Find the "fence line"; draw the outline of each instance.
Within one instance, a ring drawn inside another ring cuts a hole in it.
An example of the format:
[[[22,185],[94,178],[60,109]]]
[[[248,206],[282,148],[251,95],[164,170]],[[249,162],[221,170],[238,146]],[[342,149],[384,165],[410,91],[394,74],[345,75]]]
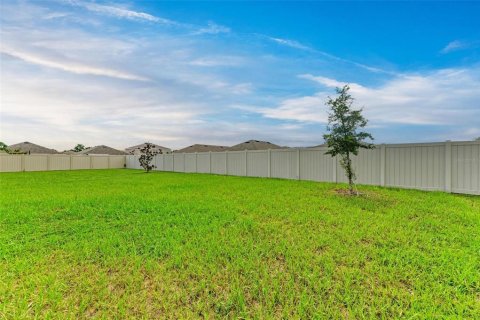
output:
[[[126,163],[126,155],[86,155],[82,156],[78,155],[48,155],[44,154],[28,155],[20,155],[0,154],[0,172],[40,171],[67,170],[98,169],[120,168],[124,168]]]
[[[439,143],[393,144],[377,145],[375,149],[369,150],[360,150],[359,155],[353,158],[353,164],[356,170],[358,184],[365,184],[427,190],[431,190],[480,195],[480,141],[458,142],[447,141]],[[347,182],[344,172],[337,159],[325,154],[327,149],[323,147],[316,148],[301,148],[243,151],[210,152],[200,153],[177,153],[156,155],[154,160],[158,171],[192,172],[257,177],[264,177],[335,182]],[[127,155],[126,160],[126,167],[140,169],[137,155]]]

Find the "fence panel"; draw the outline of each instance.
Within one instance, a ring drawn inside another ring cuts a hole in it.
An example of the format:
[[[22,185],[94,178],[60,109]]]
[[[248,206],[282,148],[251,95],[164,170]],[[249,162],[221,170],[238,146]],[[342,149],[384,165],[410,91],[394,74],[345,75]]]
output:
[[[172,154],[165,154],[164,157],[164,166],[163,171],[174,171],[174,155]]]
[[[451,149],[452,163],[452,169],[451,173],[452,181],[452,191],[455,192],[461,193],[480,194],[480,144],[470,143],[452,143]]]
[[[353,169],[357,178],[356,183],[362,184],[379,185],[381,184],[381,150],[380,145],[374,149],[360,149],[358,156],[351,156]],[[336,167],[337,172],[336,177],[337,182],[348,182],[348,179],[345,174],[345,171],[340,164],[340,160],[337,158]]]
[[[297,173],[297,150],[271,150],[271,177],[277,178],[296,179],[298,178]]]
[[[208,153],[198,153],[197,156],[197,172],[202,173],[210,173],[210,154]]]
[[[427,190],[445,190],[445,144],[428,144],[406,145],[386,145],[386,166],[385,170],[386,174],[385,181],[387,186],[392,186],[406,188],[411,188]]]
[[[172,171],[179,172],[185,172],[185,154],[181,154],[175,153],[174,155],[173,153],[174,165],[174,170]]]
[[[109,156],[91,156],[91,169],[108,169],[109,167]]]
[[[91,169],[125,168],[125,167],[134,168],[141,168],[138,164],[138,156],[108,155],[77,155],[55,154],[26,154],[20,155],[2,154],[0,157],[0,172],[38,171],[76,170]]]
[[[191,172],[189,173],[196,172],[196,159],[197,155],[194,153],[187,153],[189,154],[184,154],[185,156],[185,172]]]
[[[212,152],[211,155],[211,173],[218,174],[226,174],[227,161],[226,154],[225,152]]]
[[[67,155],[52,155],[54,156],[49,156],[49,169],[47,170],[70,170],[71,168],[71,156]]]
[[[227,174],[229,175],[242,176],[246,176],[246,152],[244,151],[234,151],[232,152],[228,152],[227,155]]]
[[[261,151],[248,151],[247,156],[247,175],[253,177],[269,177],[269,151],[263,150]]]
[[[163,171],[164,162],[163,164],[164,159],[163,154],[158,154],[154,156],[153,161],[152,161],[155,166],[156,167],[152,170],[160,171]]]
[[[22,159],[22,155],[8,155],[0,154],[0,172],[12,172],[23,171],[22,164],[23,160]]]
[[[125,168],[126,164],[126,161],[125,156],[120,155],[116,156],[114,155],[108,157],[109,161],[109,168]]]
[[[321,148],[323,149],[300,150],[300,179],[303,180],[326,181],[333,181],[333,176],[334,162],[331,156],[325,154],[327,148]]]
[[[24,170],[27,171],[47,171],[49,170],[48,165],[48,156],[46,155],[30,155],[26,156],[25,154],[24,159]]]
[[[138,155],[128,155],[126,156],[127,162],[127,168],[139,169],[143,169],[140,164],[139,160],[140,156]]]
[[[73,170],[90,169],[91,167],[91,163],[90,156],[72,156],[71,160],[72,166],[71,164],[71,169]]]

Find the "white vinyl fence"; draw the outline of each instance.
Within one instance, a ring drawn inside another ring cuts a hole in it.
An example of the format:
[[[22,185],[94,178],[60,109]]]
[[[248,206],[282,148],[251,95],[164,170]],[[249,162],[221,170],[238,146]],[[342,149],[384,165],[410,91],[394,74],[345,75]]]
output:
[[[378,145],[372,150],[361,150],[358,156],[354,157],[353,161],[357,176],[357,183],[374,185],[471,194],[480,194],[480,141],[462,142],[448,142],[441,143],[398,144]],[[297,148],[276,150],[240,151],[197,153],[180,153],[156,155],[154,161],[158,171],[191,172],[244,176],[280,178],[334,182],[346,182],[347,180],[337,159],[325,154],[327,150],[324,146],[317,148]],[[141,169],[137,155],[127,155],[126,160],[126,168]]]
[[[78,155],[48,155],[44,154],[28,155],[18,155],[0,154],[0,172],[38,171],[65,170],[98,169],[121,168],[125,168],[126,159],[126,155],[86,155],[82,156]]]

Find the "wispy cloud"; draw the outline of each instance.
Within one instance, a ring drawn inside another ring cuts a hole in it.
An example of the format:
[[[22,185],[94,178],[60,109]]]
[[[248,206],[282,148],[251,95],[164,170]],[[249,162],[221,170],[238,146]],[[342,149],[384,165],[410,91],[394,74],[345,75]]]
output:
[[[165,24],[169,25],[173,25],[178,24],[171,20],[155,16],[144,12],[140,12],[116,6],[107,5],[103,5],[91,2],[79,1],[73,0],[69,0],[68,3],[80,7],[84,8],[92,12],[109,15],[114,17],[140,21],[146,21]]]
[[[206,26],[200,26],[187,23],[184,23],[161,17],[156,16],[148,13],[136,11],[122,7],[110,5],[99,4],[91,2],[72,0],[67,0],[69,4],[80,7],[95,13],[106,15],[117,18],[130,20],[156,23],[164,25],[177,27],[190,30],[190,34],[195,35],[214,34],[229,33],[231,29],[225,26],[217,24],[213,21],[209,21]]]
[[[454,40],[447,44],[440,52],[440,53],[445,54],[466,49],[477,46],[480,42],[480,41],[470,41],[458,40]]]
[[[297,41],[288,39],[276,38],[274,37],[264,36],[269,40],[281,45],[296,49],[297,49],[320,55],[333,60],[343,62],[354,65],[365,70],[376,73],[381,73],[393,75],[397,75],[397,73],[392,71],[382,69],[382,68],[375,67],[364,64],[337,56],[321,50],[318,50],[312,47],[303,44]]]
[[[441,51],[441,53],[448,53],[454,51],[460,50],[468,47],[468,43],[458,40],[454,40],[446,45]]]
[[[246,61],[245,57],[235,56],[215,55],[213,56],[201,57],[193,60],[188,63],[193,66],[206,67],[216,67],[223,66],[234,67],[238,67],[244,65]]]
[[[270,40],[277,43],[278,44],[289,47],[297,49],[310,51],[313,49],[309,47],[300,43],[300,42],[293,40],[279,38],[271,37],[266,37]]]
[[[109,77],[127,80],[147,81],[147,78],[117,70],[109,69],[108,68],[92,66],[72,61],[59,61],[58,57],[53,59],[29,52],[25,52],[17,49],[10,48],[4,45],[0,49],[0,53],[5,54],[20,59],[29,63],[73,73],[79,74],[83,74]]]
[[[192,33],[196,35],[207,34],[216,34],[227,33],[231,32],[231,29],[225,26],[219,25],[211,21],[209,21],[206,27],[201,27],[196,30],[196,31]]]

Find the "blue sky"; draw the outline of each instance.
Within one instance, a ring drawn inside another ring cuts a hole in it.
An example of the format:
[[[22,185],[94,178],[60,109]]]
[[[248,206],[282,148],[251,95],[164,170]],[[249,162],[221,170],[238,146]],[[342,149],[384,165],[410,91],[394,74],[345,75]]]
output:
[[[104,144],[122,148],[148,140],[169,147],[178,148],[195,143],[230,145],[249,139],[267,140],[281,145],[304,146],[320,144],[326,127],[327,109],[324,103],[328,95],[333,95],[336,87],[349,82],[358,107],[364,107],[370,130],[378,143],[456,140],[471,140],[480,134],[480,2],[273,2],[239,2],[81,1],[77,0],[35,1],[1,1],[1,80],[0,140],[10,144],[26,140],[63,150],[79,143],[89,145]]]

